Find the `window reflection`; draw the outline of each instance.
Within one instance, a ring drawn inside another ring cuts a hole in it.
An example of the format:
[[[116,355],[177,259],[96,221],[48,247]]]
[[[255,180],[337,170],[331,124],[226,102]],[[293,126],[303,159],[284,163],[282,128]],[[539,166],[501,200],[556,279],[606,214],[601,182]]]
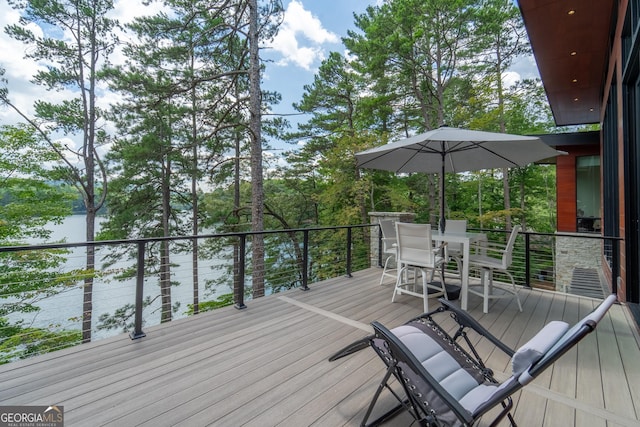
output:
[[[576,158],[576,185],[577,207],[577,232],[600,232],[601,225],[600,186],[600,160],[599,156],[582,156]]]

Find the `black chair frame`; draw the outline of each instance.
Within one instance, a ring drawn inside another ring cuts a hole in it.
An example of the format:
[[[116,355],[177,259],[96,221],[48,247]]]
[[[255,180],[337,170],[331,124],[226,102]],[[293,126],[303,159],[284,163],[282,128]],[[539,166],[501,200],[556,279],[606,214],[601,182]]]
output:
[[[469,330],[487,339],[510,358],[517,353],[499,340],[467,313],[443,298],[439,299],[441,306],[436,309],[408,321],[405,325],[413,326],[438,339],[439,345],[460,357],[462,367],[478,378],[479,383],[500,386],[490,397],[471,412],[463,407],[431,374],[396,335],[378,322],[372,322],[374,334],[353,343],[332,356],[329,360],[335,360],[370,346],[382,360],[387,368],[362,421],[362,426],[377,426],[403,411],[407,410],[420,426],[458,425],[469,426],[474,424],[496,406],[500,405],[501,409],[489,424],[493,427],[506,417],[513,427],[516,423],[510,412],[513,406],[511,395],[529,383],[588,334],[594,330],[598,322],[617,299],[613,293],[600,306],[570,329],[550,348],[536,360],[532,362],[524,372],[514,375],[500,385],[479,355],[468,335]],[[383,390],[389,391],[399,403],[373,421],[368,422]],[[458,325],[451,336],[433,319],[448,312]],[[400,384],[400,390],[393,390],[393,384]]]

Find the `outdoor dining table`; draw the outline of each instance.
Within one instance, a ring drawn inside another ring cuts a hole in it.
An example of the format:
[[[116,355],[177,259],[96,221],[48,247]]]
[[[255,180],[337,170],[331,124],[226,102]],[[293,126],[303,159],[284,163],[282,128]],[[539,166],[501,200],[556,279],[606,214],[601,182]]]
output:
[[[444,233],[438,232],[432,232],[432,240],[437,243],[445,242],[452,243],[458,243],[462,244],[462,261],[461,284],[460,296],[461,300],[461,308],[467,311],[469,276],[469,262],[468,262],[472,245],[478,244],[488,239],[485,233],[463,232],[444,232]]]

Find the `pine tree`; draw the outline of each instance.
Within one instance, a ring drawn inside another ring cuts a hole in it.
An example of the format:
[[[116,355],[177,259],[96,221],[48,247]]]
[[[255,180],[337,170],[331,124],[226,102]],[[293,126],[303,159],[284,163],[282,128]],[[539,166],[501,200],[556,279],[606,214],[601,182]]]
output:
[[[53,0],[45,2],[31,0],[23,2],[11,2],[21,13],[20,24],[6,26],[5,31],[12,37],[26,44],[25,56],[36,61],[45,60],[49,67],[39,70],[33,81],[51,91],[64,90],[69,93],[69,97],[57,104],[41,99],[35,102],[35,117],[31,117],[16,108],[5,91],[2,101],[17,111],[25,121],[38,131],[65,164],[61,177],[76,187],[82,197],[86,211],[86,241],[90,242],[95,240],[95,219],[98,211],[104,204],[107,192],[107,175],[99,153],[100,146],[106,142],[107,136],[102,128],[103,118],[97,103],[100,69],[107,63],[116,41],[113,33],[116,23],[107,17],[113,6],[112,0]],[[93,277],[88,276],[84,283],[83,320],[83,342],[91,341]],[[95,251],[93,246],[87,246],[86,269],[92,271],[95,267]],[[76,141],[76,146],[57,146],[54,142],[58,133]],[[40,34],[31,30],[31,24],[47,28]],[[62,34],[69,35],[63,39]]]

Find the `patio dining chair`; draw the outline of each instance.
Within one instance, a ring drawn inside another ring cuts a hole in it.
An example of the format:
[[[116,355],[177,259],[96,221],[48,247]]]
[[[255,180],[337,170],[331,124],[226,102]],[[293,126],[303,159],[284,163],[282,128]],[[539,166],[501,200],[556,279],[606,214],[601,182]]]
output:
[[[483,297],[483,312],[488,313],[489,300],[503,298],[515,298],[520,312],[522,312],[522,306],[518,294],[518,290],[515,285],[515,281],[512,275],[508,270],[512,262],[513,250],[517,236],[521,229],[520,224],[513,227],[506,245],[501,245],[497,243],[488,242],[481,248],[481,252],[470,256],[469,261],[470,268],[475,268],[480,270],[481,280],[478,291],[478,285],[470,285],[467,292]],[[499,272],[510,280],[510,285],[504,285],[498,282],[494,282],[494,272]],[[501,291],[496,293],[494,289],[500,289]]]
[[[472,426],[483,416],[483,424],[494,426],[506,417],[512,426],[517,425],[510,412],[513,406],[511,396],[529,383],[594,329],[609,309],[617,300],[617,295],[612,294],[593,311],[572,327],[562,321],[551,321],[519,349],[513,350],[500,341],[468,314],[444,299],[440,299],[441,307],[429,313],[424,314],[391,331],[378,322],[373,322],[374,334],[347,348],[345,352],[339,353],[330,360],[334,360],[366,347],[365,342],[377,353],[386,366],[386,372],[369,405],[361,425],[374,426],[386,421],[406,409],[421,426]],[[488,340],[491,344],[511,358],[511,376],[501,383],[497,381],[491,369],[486,366],[472,343],[478,341],[476,334]],[[387,389],[400,403],[368,425],[367,423],[381,394]],[[436,317],[447,312],[458,324],[452,337],[437,323]]]
[[[463,247],[462,243],[449,243],[447,247],[447,252],[450,259],[454,261],[456,266],[455,276],[461,276],[462,272],[462,267]],[[467,220],[446,220],[446,233],[465,233],[467,229]]]
[[[383,268],[383,270],[380,281],[380,285],[382,285],[386,276],[390,276],[396,279],[397,267],[397,243],[395,221],[391,220],[380,220],[379,224],[382,237],[382,252],[385,257]],[[390,268],[390,261],[392,266],[396,266],[394,268]]]
[[[428,312],[428,299],[432,297],[447,296],[444,278],[439,268],[446,261],[446,245],[441,245],[437,248],[433,248],[433,243],[430,224],[417,224],[396,222],[397,250],[397,261],[398,269],[396,283],[391,302],[395,302],[396,296],[402,294],[407,294],[423,298],[424,302],[424,312]],[[419,272],[422,278],[422,292],[418,290],[415,282]],[[441,275],[441,282],[434,282],[433,278],[436,271]]]

